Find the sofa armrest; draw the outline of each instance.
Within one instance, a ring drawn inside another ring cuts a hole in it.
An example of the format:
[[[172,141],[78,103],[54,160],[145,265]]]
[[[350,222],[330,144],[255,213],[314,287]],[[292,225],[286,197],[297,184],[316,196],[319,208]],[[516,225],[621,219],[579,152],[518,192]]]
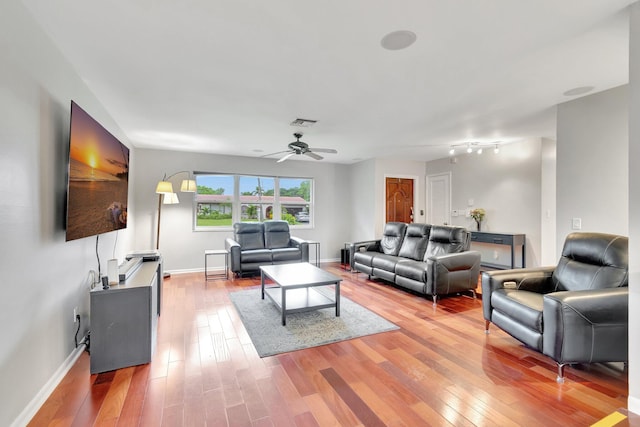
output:
[[[349,255],[350,258],[349,263],[350,266],[353,270],[354,258],[354,254],[357,252],[363,251],[382,252],[380,245],[381,240],[379,239],[377,240],[372,240],[353,242],[349,247],[350,252]]]
[[[612,361],[626,361],[628,357],[628,287],[621,287],[581,291],[565,291],[546,294],[543,300],[543,319],[544,323],[543,344],[543,353],[559,363],[568,363],[572,362],[585,363]]]
[[[486,271],[482,272],[481,284],[482,288],[483,312],[485,320],[491,321],[492,306],[491,305],[491,296],[493,291],[504,288],[506,283],[508,287],[540,293],[547,293],[553,291],[553,284],[551,279],[555,266],[545,267],[522,269],[517,269],[490,271]]]
[[[301,252],[301,262],[308,262],[309,260],[309,252],[308,243],[306,240],[296,237],[291,236],[290,239],[290,246],[293,247],[299,248]]]
[[[427,293],[432,295],[445,294],[463,291],[477,288],[481,256],[480,252],[474,251],[464,251],[466,252],[451,253],[428,257],[426,261],[427,267],[427,278],[426,289]]]
[[[231,238],[226,238],[225,243],[225,247],[228,252],[229,250],[229,254],[230,270],[235,273],[242,271],[241,270],[241,248],[240,244]]]
[[[381,240],[380,239],[376,240],[371,240],[355,242],[351,243],[350,248],[352,252],[363,251],[374,251],[381,252],[380,248],[380,244]]]

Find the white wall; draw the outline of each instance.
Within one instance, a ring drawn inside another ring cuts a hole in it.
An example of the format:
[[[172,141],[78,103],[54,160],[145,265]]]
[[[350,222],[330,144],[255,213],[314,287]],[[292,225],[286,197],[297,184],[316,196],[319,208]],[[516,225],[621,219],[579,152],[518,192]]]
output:
[[[350,218],[351,228],[349,238],[345,241],[361,241],[373,239],[380,233],[376,229],[377,224],[375,212],[376,212],[376,194],[375,190],[376,176],[376,159],[371,159],[351,165],[349,173],[351,217]]]
[[[56,384],[55,380],[71,362],[74,346],[73,308],[77,306],[82,316],[83,335],[87,328],[89,302],[88,271],[97,268],[94,237],[65,243],[64,222],[70,100],[74,99],[116,136],[126,143],[119,129],[71,66],[51,43],[18,0],[4,0],[0,17],[0,138],[2,149],[0,160],[0,226],[2,230],[0,261],[2,295],[0,308],[0,426],[26,423]],[[104,266],[114,252],[121,258],[132,240],[131,229],[120,232],[115,250],[115,231],[100,238],[99,251]],[[129,208],[135,212],[135,206],[130,203]]]
[[[179,171],[219,172],[223,173],[314,178],[314,190],[315,216],[313,229],[292,229],[292,235],[306,239],[319,241],[321,245],[321,259],[339,260],[339,252],[350,233],[351,209],[350,205],[349,166],[316,161],[304,161],[290,160],[281,164],[272,159],[237,157],[194,153],[139,149],[136,167],[133,171],[136,181],[134,192],[137,209],[135,243],[137,248],[142,249],[155,247],[158,199],[155,189],[157,182],[164,177]],[[232,236],[232,231],[193,231],[193,193],[178,193],[180,204],[162,206],[160,251],[163,255],[165,271],[198,271],[204,269],[204,249],[224,249],[224,239]],[[180,182],[186,175],[175,176],[174,189],[178,190]],[[211,259],[213,268],[220,267],[223,261]]]
[[[629,328],[629,388],[628,409],[640,415],[640,342],[637,338],[637,331],[634,326],[640,324],[640,170],[639,166],[640,160],[640,120],[629,120],[629,149],[628,154],[629,176],[629,234],[630,240],[629,259],[629,324],[634,325]],[[629,110],[629,117],[640,117],[640,3],[637,2],[631,6],[630,29],[630,61]]]
[[[557,183],[556,174],[556,141],[545,138],[542,139],[541,165],[542,169],[541,174],[541,236],[540,265],[545,266],[556,265],[558,260],[558,255],[556,252],[556,217],[557,213],[556,204],[556,187]]]
[[[456,163],[452,163],[449,158],[432,161],[426,164],[427,176],[451,171],[452,210],[463,210],[483,207],[487,213],[482,225],[482,231],[518,233],[526,233],[526,267],[540,266],[541,256],[541,212],[542,200],[541,185],[542,163],[542,143],[540,138],[503,145],[497,155],[491,149],[480,155],[474,153],[458,155]],[[484,260],[504,265],[510,263],[510,254],[505,246],[473,244],[474,248],[482,252]],[[452,217],[452,224],[466,227],[470,230],[475,230],[475,223],[469,216]],[[469,205],[469,199],[473,199],[473,205]]]
[[[629,153],[628,134],[628,86],[625,85],[558,105],[557,121],[557,246],[559,255],[566,236],[572,231],[572,218],[582,218],[582,231],[596,231],[624,235],[628,235],[628,191],[629,185],[627,157]]]

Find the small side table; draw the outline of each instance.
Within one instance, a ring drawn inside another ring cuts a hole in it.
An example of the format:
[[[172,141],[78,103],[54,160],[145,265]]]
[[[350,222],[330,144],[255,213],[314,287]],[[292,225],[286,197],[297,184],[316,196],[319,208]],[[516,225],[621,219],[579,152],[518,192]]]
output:
[[[308,245],[311,246],[315,246],[315,266],[319,266],[320,258],[320,242],[318,241],[307,241]]]
[[[205,250],[204,254],[205,258],[205,280],[212,280],[218,278],[223,278],[228,279],[228,265],[229,251],[225,249],[219,250]],[[209,273],[208,270],[207,260],[210,255],[224,255],[224,273]]]
[[[344,246],[343,251],[345,259],[344,260],[345,262],[343,266],[344,270],[348,271],[352,271],[350,263],[350,256],[351,258],[350,250],[351,242],[344,242]]]

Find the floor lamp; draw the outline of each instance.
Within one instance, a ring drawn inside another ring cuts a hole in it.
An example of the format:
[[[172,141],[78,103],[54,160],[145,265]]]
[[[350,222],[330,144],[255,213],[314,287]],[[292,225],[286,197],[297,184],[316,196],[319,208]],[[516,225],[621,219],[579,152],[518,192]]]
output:
[[[159,250],[161,217],[162,204],[178,204],[179,200],[177,195],[173,190],[173,185],[169,180],[173,177],[179,174],[185,173],[189,176],[182,181],[180,191],[183,192],[189,192],[193,193],[196,192],[196,184],[195,180],[191,179],[191,174],[187,171],[181,171],[173,174],[168,177],[165,175],[161,181],[159,181],[156,187],[156,192],[158,195],[158,208],[157,225],[156,250]],[[165,272],[163,277],[170,277],[170,273]]]

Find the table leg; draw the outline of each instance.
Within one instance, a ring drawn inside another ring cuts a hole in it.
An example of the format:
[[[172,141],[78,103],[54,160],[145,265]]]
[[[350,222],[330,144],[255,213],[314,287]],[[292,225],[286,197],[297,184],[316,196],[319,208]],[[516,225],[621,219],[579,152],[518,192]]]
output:
[[[265,276],[263,271],[261,271],[261,297],[264,301],[265,293]]]
[[[281,288],[281,292],[282,312],[282,325],[285,326],[286,324],[286,290],[285,288]]]
[[[337,282],[335,285],[335,290],[336,310],[336,317],[339,317],[340,315],[340,282]]]

